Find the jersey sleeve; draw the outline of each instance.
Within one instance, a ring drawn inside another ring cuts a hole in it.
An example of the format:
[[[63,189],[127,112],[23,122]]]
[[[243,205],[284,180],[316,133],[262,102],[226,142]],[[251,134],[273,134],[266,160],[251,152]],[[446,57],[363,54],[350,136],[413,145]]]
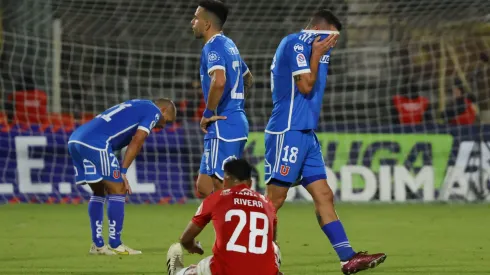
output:
[[[203,228],[211,221],[212,217],[212,210],[214,209],[214,205],[215,205],[218,198],[212,194],[212,195],[203,200],[196,213],[192,219],[192,222],[196,225],[201,228]]]
[[[243,73],[242,72],[242,77],[246,75],[249,71],[249,69],[245,62],[242,59],[241,64],[241,70]]]
[[[311,72],[310,68],[310,64],[311,48],[308,44],[303,41],[299,39],[297,39],[290,42],[286,50],[288,51],[289,60],[291,71],[293,76],[297,75]]]
[[[140,121],[138,127],[139,130],[143,130],[149,134],[150,132],[159,120],[161,116],[161,111],[157,108],[155,106],[151,106],[149,107],[145,107],[145,114]]]
[[[225,56],[223,46],[215,40],[216,41],[210,44],[205,57],[208,70],[207,72],[209,75],[214,71],[219,69],[225,71],[226,71],[225,62]]]

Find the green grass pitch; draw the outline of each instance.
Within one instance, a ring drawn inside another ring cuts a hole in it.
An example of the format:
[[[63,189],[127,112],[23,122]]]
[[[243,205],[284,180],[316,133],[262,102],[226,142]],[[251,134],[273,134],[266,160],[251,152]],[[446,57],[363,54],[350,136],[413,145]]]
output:
[[[127,205],[123,239],[129,246],[142,250],[144,254],[139,256],[91,256],[87,253],[91,243],[88,225],[87,205],[0,205],[0,274],[166,274],[165,256],[168,246],[177,239],[197,208],[196,204],[181,205]],[[490,205],[438,205],[340,204],[337,209],[354,249],[386,252],[388,256],[386,262],[377,268],[360,274],[490,274]],[[328,241],[317,225],[312,204],[288,204],[279,213],[279,237],[283,258],[283,273],[288,274],[341,274],[339,262]],[[214,233],[210,225],[199,238],[209,255],[214,240]],[[186,264],[196,263],[200,257],[185,255]]]

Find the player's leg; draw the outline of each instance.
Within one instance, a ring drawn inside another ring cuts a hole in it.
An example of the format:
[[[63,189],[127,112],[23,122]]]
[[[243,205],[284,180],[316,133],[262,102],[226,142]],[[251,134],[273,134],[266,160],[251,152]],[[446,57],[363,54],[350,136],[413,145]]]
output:
[[[110,251],[104,243],[103,232],[104,213],[105,195],[104,185],[101,182],[97,183],[88,184],[93,192],[88,204],[88,212],[89,216],[92,235],[93,244],[90,250],[90,254],[115,254],[111,251]]]
[[[334,205],[334,195],[327,182],[327,178],[325,166],[319,142],[314,133],[312,131],[308,154],[305,159],[303,167],[303,178],[301,183],[311,195],[314,201],[317,219],[322,230],[326,235],[337,254],[343,266],[342,271],[348,274],[373,267],[382,262],[386,257],[384,253],[370,255],[355,252],[352,247],[349,241],[344,228],[336,213]]]
[[[210,139],[204,141],[204,152],[201,161],[200,169],[198,177],[196,184],[197,190],[202,197],[204,198],[211,194],[215,189],[221,189],[221,185],[219,179],[214,176],[212,166],[216,151],[214,151],[216,146],[214,146],[219,139]]]
[[[97,255],[104,255],[113,254],[104,243],[102,232],[102,229],[104,217],[104,209],[105,197],[104,186],[100,183],[96,183],[102,179],[101,175],[97,171],[97,166],[90,160],[100,156],[99,151],[91,149],[80,144],[76,143],[69,143],[68,148],[74,165],[75,179],[77,184],[86,184],[87,182],[91,182],[90,186],[93,192],[93,193],[88,204],[88,213],[90,221],[91,233],[93,242],[89,251],[90,254]]]
[[[101,173],[103,178],[102,182],[108,195],[107,196],[108,205],[107,210],[109,225],[109,248],[117,254],[124,255],[132,255],[141,254],[141,251],[132,249],[122,243],[121,238],[121,233],[123,229],[125,209],[126,191],[120,171],[120,167],[117,158],[109,148],[107,151],[103,151],[100,153],[101,165]]]

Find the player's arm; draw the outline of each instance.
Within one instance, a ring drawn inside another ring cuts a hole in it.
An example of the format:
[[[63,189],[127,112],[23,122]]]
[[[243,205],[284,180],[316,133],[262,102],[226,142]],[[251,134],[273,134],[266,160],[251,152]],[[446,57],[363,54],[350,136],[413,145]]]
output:
[[[122,173],[124,174],[132,163],[141,150],[142,147],[151,130],[152,130],[160,119],[161,115],[161,111],[155,107],[155,109],[151,109],[151,106],[150,109],[146,109],[138,125],[138,128],[136,132],[128,146],[123,160],[122,167]]]
[[[138,129],[132,139],[128,146],[123,160],[121,172],[124,174],[130,166],[134,160],[141,150],[142,147],[148,135],[149,134],[145,131],[140,129]]]
[[[311,91],[315,83],[317,78],[318,68],[320,61],[323,55],[327,53],[336,43],[338,36],[337,34],[330,35],[321,41],[319,36],[315,39],[312,46],[311,55],[309,59],[309,65],[306,60],[302,61],[300,55],[303,55],[302,58],[306,58],[304,54],[298,54],[296,58],[297,68],[304,64],[305,69],[296,70],[293,74],[294,79],[299,91],[303,94],[309,94]]]
[[[201,204],[198,209],[195,215],[189,223],[180,238],[180,242],[183,247],[190,253],[197,253],[201,255],[204,253],[200,245],[196,240],[196,238],[201,232],[206,225],[211,221],[212,215],[212,210],[216,202],[216,197],[212,195],[206,198]]]
[[[180,238],[180,242],[183,247],[190,253],[196,253],[202,255],[204,252],[199,242],[196,241],[196,237],[202,232],[203,228],[200,227],[193,222],[191,220],[187,226],[182,235]]]
[[[245,92],[245,97],[248,97],[249,95],[250,88],[251,88],[254,82],[254,79],[252,74],[245,62],[242,59],[241,71],[244,73],[242,73]]]
[[[214,113],[215,113],[216,110],[223,94],[226,82],[226,78],[225,71],[224,69],[216,69],[211,72],[210,77],[211,75],[211,81],[210,85],[208,98],[207,103],[207,109],[208,109]]]
[[[121,173],[123,177],[124,182],[127,187],[129,194],[131,191],[125,175],[128,169],[136,157],[140,152],[143,145],[150,132],[160,119],[161,115],[161,111],[155,108],[156,109],[146,109],[144,112],[146,113],[142,117],[139,123],[138,128],[130,143],[128,144],[126,152],[124,156],[123,161],[121,167]]]
[[[216,111],[219,103],[224,92],[226,81],[226,71],[224,56],[221,56],[218,49],[211,48],[207,55],[207,63],[208,73],[211,79],[208,96],[206,104],[206,108],[203,114],[200,124],[201,130],[205,133],[207,133],[207,128],[209,124],[215,121],[222,119],[226,119],[226,117],[220,116],[216,116]]]

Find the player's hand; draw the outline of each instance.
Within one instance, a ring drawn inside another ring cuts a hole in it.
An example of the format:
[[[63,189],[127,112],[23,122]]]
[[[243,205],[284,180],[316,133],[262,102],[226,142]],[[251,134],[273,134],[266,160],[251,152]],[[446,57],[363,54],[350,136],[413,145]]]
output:
[[[191,254],[196,254],[203,255],[204,253],[204,252],[201,246],[200,242],[194,242],[194,246],[188,249],[187,251]]]
[[[125,189],[127,194],[132,194],[132,191],[126,176],[126,174],[121,174],[123,181]]]
[[[202,117],[200,124],[200,127],[202,131],[206,134],[208,133],[207,131],[207,127],[213,122],[217,121],[218,120],[223,120],[227,118],[228,117],[222,116],[213,116],[209,118]]]
[[[320,57],[327,53],[328,51],[336,45],[339,34],[330,34],[329,36],[321,41],[320,40],[320,36],[317,36],[314,41],[312,45],[312,55],[316,55]]]

